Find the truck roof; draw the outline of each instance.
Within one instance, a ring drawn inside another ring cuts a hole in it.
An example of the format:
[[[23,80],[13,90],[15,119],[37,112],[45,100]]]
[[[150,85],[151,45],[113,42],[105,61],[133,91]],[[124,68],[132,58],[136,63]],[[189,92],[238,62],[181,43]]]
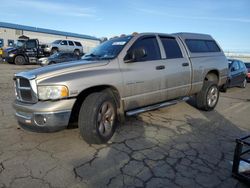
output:
[[[181,32],[179,33],[173,33],[172,35],[178,36],[185,40],[186,39],[195,39],[210,40],[214,40],[210,35],[206,34],[196,33]]]
[[[182,32],[169,34],[167,33],[160,33],[148,32],[144,32],[142,33],[138,33],[138,35],[155,35],[153,34],[162,35],[168,35],[177,36],[183,39],[183,40],[188,39],[195,39],[210,40],[215,40],[212,38],[213,37],[207,34],[195,33]]]

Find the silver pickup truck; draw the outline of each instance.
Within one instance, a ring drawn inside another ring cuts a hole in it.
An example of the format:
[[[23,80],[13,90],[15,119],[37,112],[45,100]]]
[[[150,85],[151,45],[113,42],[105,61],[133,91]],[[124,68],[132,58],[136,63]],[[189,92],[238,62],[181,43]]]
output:
[[[171,34],[149,33],[143,33],[133,36],[127,36],[109,40],[101,44],[90,53],[86,55],[79,61],[49,66],[19,73],[14,76],[16,99],[13,105],[16,111],[16,116],[21,127],[32,130],[41,131],[56,131],[76,123],[84,140],[90,143],[105,143],[112,137],[118,120],[123,121],[125,116],[129,116],[150,110],[175,104],[180,101],[185,101],[190,96],[194,96],[199,109],[207,111],[214,109],[219,99],[219,88],[226,82],[228,69],[228,62],[222,50],[211,36],[202,34],[182,33]]]

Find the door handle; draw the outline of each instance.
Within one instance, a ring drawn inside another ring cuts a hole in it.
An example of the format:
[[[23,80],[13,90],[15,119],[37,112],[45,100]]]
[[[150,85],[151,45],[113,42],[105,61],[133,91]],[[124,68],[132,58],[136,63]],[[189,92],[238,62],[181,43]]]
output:
[[[182,63],[182,66],[189,66],[189,63],[185,62],[187,63]]]
[[[165,66],[163,65],[159,65],[161,66],[156,66],[156,70],[160,70],[165,69]]]

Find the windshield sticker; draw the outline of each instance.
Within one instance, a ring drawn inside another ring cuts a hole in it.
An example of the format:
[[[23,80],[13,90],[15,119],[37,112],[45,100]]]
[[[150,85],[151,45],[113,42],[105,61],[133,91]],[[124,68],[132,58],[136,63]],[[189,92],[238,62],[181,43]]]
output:
[[[126,41],[120,41],[116,42],[113,42],[112,45],[125,45],[126,43]]]

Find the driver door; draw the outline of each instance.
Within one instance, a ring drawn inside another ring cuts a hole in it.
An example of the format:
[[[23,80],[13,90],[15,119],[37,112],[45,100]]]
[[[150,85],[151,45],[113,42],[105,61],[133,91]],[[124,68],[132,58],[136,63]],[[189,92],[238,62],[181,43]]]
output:
[[[124,104],[125,110],[129,110],[145,106],[159,102],[163,101],[163,96],[161,93],[164,70],[165,69],[163,61],[161,59],[161,55],[159,47],[158,42],[155,35],[150,36],[145,36],[138,39],[133,44],[128,51],[128,53],[125,57],[124,61],[121,65],[121,69],[123,78],[124,89],[123,94],[124,92]],[[143,57],[132,62],[126,63],[126,57],[130,54],[139,49],[145,50],[146,55]]]
[[[33,39],[26,41],[25,46],[25,54],[28,56],[30,64],[31,63],[36,63],[36,62],[38,55],[38,45],[39,45],[37,40]]]

